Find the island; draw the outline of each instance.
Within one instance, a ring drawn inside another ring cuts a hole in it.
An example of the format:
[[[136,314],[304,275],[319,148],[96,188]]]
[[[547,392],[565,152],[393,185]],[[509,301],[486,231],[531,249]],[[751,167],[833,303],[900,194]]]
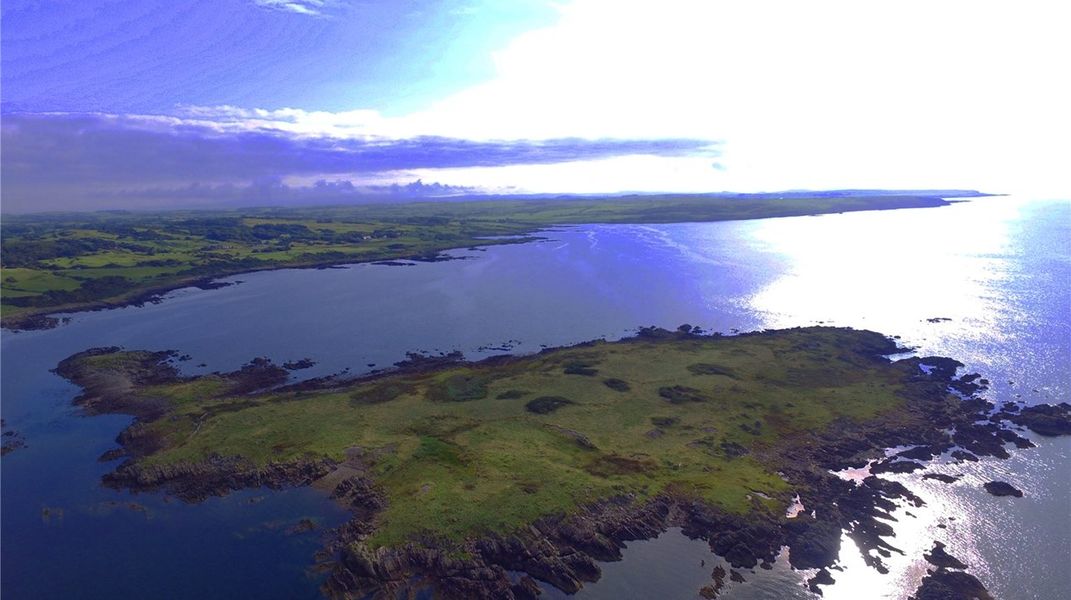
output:
[[[785,545],[792,568],[817,570],[810,587],[831,582],[843,530],[858,544],[867,563],[880,571],[895,548],[888,519],[898,503],[923,503],[910,489],[880,473],[924,469],[928,459],[953,451],[965,456],[1008,456],[1006,445],[1030,447],[1016,426],[1057,434],[1071,422],[1071,405],[996,408],[981,397],[986,382],[977,374],[960,374],[961,363],[942,357],[889,358],[906,350],[881,333],[844,328],[812,327],[724,336],[684,325],[674,331],[648,327],[621,341],[594,341],[524,356],[498,356],[471,363],[458,354],[412,355],[392,369],[358,377],[336,376],[293,382],[289,370],[258,357],[235,372],[183,377],[176,367],[176,353],[100,348],[81,352],[61,361],[55,372],[84,389],[75,401],[91,414],[122,413],[136,417],[103,459],[122,461],[103,478],[106,485],[126,490],[163,492],[192,503],[243,488],[313,486],[349,508],[353,518],[333,533],[320,558],[332,566],[322,586],[326,595],[340,598],[387,597],[428,589],[443,598],[536,598],[547,584],[569,593],[600,577],[599,562],[618,560],[626,541],[653,538],[671,526],[706,542],[736,570],[770,566]],[[982,589],[977,580],[944,554],[918,597],[926,597],[952,580]],[[837,471],[869,467],[873,472],[855,480],[838,476]],[[716,594],[726,573],[718,568],[704,595]],[[888,457],[885,448],[908,447]]]
[[[810,215],[866,210],[938,207],[951,203],[944,198],[982,196],[977,191],[939,191],[889,192],[856,190],[827,192],[787,192],[775,194],[665,195],[507,199],[475,198],[309,208],[259,208],[207,211],[63,213],[59,214],[5,215],[0,230],[2,277],[0,284],[0,323],[7,329],[47,328],[59,324],[53,313],[99,309],[155,301],[166,292],[184,287],[210,288],[221,285],[216,279],[245,272],[298,267],[321,267],[362,262],[403,265],[405,260],[443,260],[445,250],[531,241],[542,230],[551,226],[591,223],[648,223],[701,222]]]

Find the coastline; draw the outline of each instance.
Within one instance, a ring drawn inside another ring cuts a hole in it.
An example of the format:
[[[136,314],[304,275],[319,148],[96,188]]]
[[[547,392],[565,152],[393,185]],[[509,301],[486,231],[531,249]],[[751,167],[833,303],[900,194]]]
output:
[[[805,514],[791,519],[757,510],[743,518],[681,494],[665,493],[640,503],[624,495],[579,507],[575,513],[546,517],[525,531],[470,539],[460,544],[410,544],[398,549],[364,546],[372,519],[388,502],[366,469],[370,457],[356,452],[342,461],[298,461],[259,468],[236,457],[220,457],[171,469],[143,469],[130,461],[105,478],[108,485],[138,491],[165,491],[189,502],[251,486],[284,487],[310,485],[335,471],[330,495],[351,505],[355,519],[339,530],[323,554],[336,562],[326,586],[328,595],[362,597],[366,592],[406,590],[420,576],[448,597],[533,597],[533,581],[510,579],[508,571],[522,571],[567,592],[599,577],[598,561],[619,559],[624,541],[652,538],[671,526],[683,527],[687,536],[704,539],[736,569],[769,565],[783,544],[789,547],[792,568],[822,569],[811,585],[823,584],[839,553],[840,532],[846,529],[859,546],[879,555],[865,554],[871,567],[883,569],[881,556],[898,550],[887,541],[893,529],[882,521],[897,500],[913,503],[922,502],[900,484],[871,475],[858,487],[830,473],[848,467],[872,467],[873,471],[923,468],[926,459],[951,451],[1006,458],[1005,442],[1028,448],[1030,443],[1003,424],[1008,420],[1045,435],[1066,434],[1071,407],[1023,410],[1006,404],[999,411],[978,396],[987,383],[975,374],[956,377],[957,361],[933,357],[914,357],[894,363],[919,373],[912,381],[910,408],[891,430],[889,421],[858,425],[840,423],[817,436],[793,440],[793,444],[769,451],[778,464],[799,464],[782,472],[808,511],[817,511],[818,519]],[[324,379],[289,386],[292,391],[309,392],[394,377],[401,373],[425,373],[459,364],[454,358],[414,358],[396,370],[350,379]],[[91,383],[77,401],[92,412],[124,412],[149,420],[153,411],[134,412],[128,405],[101,403],[103,390],[61,364],[60,374],[78,383]],[[139,435],[137,422],[120,435],[119,441],[133,457],[150,449]],[[504,356],[469,364],[487,367],[523,361],[529,357]],[[165,368],[140,372],[145,381],[164,380],[178,376]],[[279,374],[268,367],[247,374],[266,382]],[[883,461],[884,449],[905,445],[917,446]],[[672,339],[693,334],[649,330],[647,334]],[[162,365],[166,352],[143,357],[151,364]],[[888,338],[882,355],[902,351]],[[732,337],[771,336],[781,332],[761,332]],[[942,566],[932,581],[939,583],[948,569]],[[959,399],[949,402],[947,389],[955,390]],[[970,575],[952,570],[960,580]],[[545,349],[540,356],[562,350]],[[614,343],[634,343],[639,337]]]
[[[137,291],[130,298],[74,304],[60,307],[43,307],[40,311],[21,314],[0,319],[0,327],[14,333],[55,328],[64,322],[55,316],[114,309],[132,306],[136,307],[161,302],[168,293],[181,289],[192,288],[211,290],[240,284],[219,281],[225,278],[246,274],[291,269],[317,269],[340,268],[351,265],[380,263],[393,261],[436,262],[462,259],[446,256],[446,252],[475,247],[469,242],[442,248],[436,254],[402,255],[355,260],[351,257],[292,264],[269,264],[252,268],[246,267],[207,276],[197,275]],[[537,236],[525,235],[516,239],[490,240],[478,247],[536,241],[542,239]]]
[[[978,194],[957,199],[934,196],[880,196],[864,197],[868,204],[852,204],[812,207],[805,206],[777,208],[752,215],[742,213],[722,215],[718,214],[691,216],[677,212],[662,216],[643,211],[587,220],[580,216],[573,218],[553,218],[528,222],[521,220],[509,221],[513,231],[509,236],[492,235],[472,237],[439,244],[413,255],[411,248],[392,252],[389,248],[372,256],[336,255],[320,260],[271,263],[253,266],[243,264],[231,269],[223,268],[207,274],[202,272],[163,283],[140,288],[114,298],[51,306],[25,307],[17,314],[0,317],[0,327],[12,332],[47,329],[60,325],[61,321],[54,315],[102,310],[158,302],[163,295],[175,290],[190,287],[209,289],[220,286],[218,279],[249,273],[287,269],[329,268],[355,264],[380,263],[404,260],[423,262],[446,260],[444,252],[468,248],[481,248],[493,245],[525,243],[542,239],[539,234],[551,227],[601,223],[628,224],[694,222],[717,222],[834,214],[850,212],[895,210],[915,208],[939,208],[989,194]],[[852,197],[844,197],[847,202],[861,199]]]

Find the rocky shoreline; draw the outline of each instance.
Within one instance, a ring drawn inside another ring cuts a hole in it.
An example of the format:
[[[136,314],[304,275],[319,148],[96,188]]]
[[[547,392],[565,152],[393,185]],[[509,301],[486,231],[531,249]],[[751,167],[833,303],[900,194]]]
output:
[[[199,276],[145,289],[123,300],[109,301],[95,301],[77,305],[45,307],[40,311],[3,319],[2,327],[16,332],[52,329],[69,321],[70,317],[59,318],[53,315],[60,314],[101,311],[130,306],[138,307],[161,302],[166,294],[183,288],[195,288],[203,290],[213,290],[231,286],[241,282],[222,282],[220,278],[253,271],[248,270],[205,277]]]
[[[878,461],[886,448],[913,445],[908,455],[936,457],[960,445],[973,448],[973,456],[1008,457],[1004,443],[1027,447],[1033,444],[1002,424],[1003,416],[990,415],[993,405],[975,396],[953,405],[941,401],[946,388],[984,390],[974,382],[978,375],[953,376],[960,364],[936,357],[903,360],[908,368],[932,367],[915,382],[925,400],[911,407],[915,417],[893,428],[878,424],[845,427],[824,433],[823,443],[808,446],[806,453],[793,453],[799,467],[783,473],[810,512],[793,518],[774,518],[755,513],[746,518],[722,512],[687,497],[665,494],[641,505],[624,496],[587,506],[571,516],[542,519],[527,530],[508,536],[490,536],[466,542],[459,547],[438,547],[434,542],[395,549],[370,549],[361,542],[369,533],[366,519],[343,528],[335,547],[336,564],[323,588],[334,598],[390,597],[425,585],[446,598],[537,598],[540,594],[531,577],[571,594],[600,577],[598,562],[621,560],[625,542],[655,538],[671,527],[680,527],[687,537],[704,540],[735,569],[769,568],[782,548],[787,547],[792,568],[820,570],[809,582],[811,590],[821,595],[820,585],[834,583],[828,569],[838,562],[842,530],[858,545],[867,564],[882,573],[888,572],[882,558],[901,551],[888,541],[895,535],[891,513],[901,502],[920,507],[924,501],[900,483],[870,475],[857,484],[832,474],[844,468],[907,462],[897,457]],[[915,596],[917,600],[941,598],[989,598],[982,585],[939,546],[935,554],[947,560],[925,578]],[[1071,423],[1071,405],[1028,407],[1025,412],[1049,415],[1061,423]],[[1034,432],[1047,436],[1052,429],[1042,426]],[[519,579],[510,577],[509,572],[527,573]],[[955,594],[942,596],[951,587]]]
[[[117,438],[125,461],[104,478],[107,486],[136,491],[164,491],[190,503],[249,487],[277,488],[316,485],[350,508],[354,517],[335,532],[320,558],[333,564],[322,587],[326,596],[337,598],[394,597],[426,588],[445,598],[539,598],[539,581],[571,594],[602,576],[598,562],[619,560],[626,541],[652,539],[671,527],[680,527],[689,538],[704,540],[735,569],[769,568],[785,546],[792,568],[819,570],[808,583],[816,593],[833,581],[828,569],[837,565],[843,531],[859,546],[867,565],[887,573],[883,559],[901,551],[892,544],[891,512],[903,503],[921,507],[924,501],[900,483],[879,476],[925,469],[927,461],[947,453],[959,460],[976,460],[980,456],[1008,458],[1007,443],[1021,449],[1034,445],[1011,428],[1015,425],[1045,436],[1071,434],[1071,405],[1004,406],[999,410],[981,397],[988,383],[977,374],[956,375],[962,364],[943,357],[912,357],[894,363],[908,376],[903,411],[877,422],[836,422],[826,430],[779,443],[756,454],[755,459],[792,465],[781,472],[807,510],[791,518],[756,509],[745,516],[732,514],[670,489],[644,502],[625,494],[580,507],[569,514],[543,517],[520,531],[493,533],[460,541],[414,540],[400,547],[372,547],[366,543],[375,530],[374,517],[390,502],[369,475],[367,465],[376,458],[355,451],[342,462],[317,457],[258,466],[240,457],[211,456],[204,461],[166,465],[142,464],[158,443],[140,425],[163,415],[161,408],[140,402],[136,407],[123,402],[122,387],[135,382],[100,377],[79,367],[78,356],[111,351],[98,348],[62,361],[56,372],[85,388],[76,401],[92,413],[117,412],[135,415],[136,421]],[[916,592],[915,599],[971,597],[939,595],[950,589],[977,590],[976,597],[988,597],[981,584],[938,546],[926,557],[935,567]],[[284,370],[260,358],[230,375],[246,395],[285,383]],[[127,370],[137,383],[178,379],[177,371],[166,360],[172,353],[144,353],[138,364]],[[424,359],[413,356],[400,369],[433,370],[456,362],[458,356]],[[869,474],[856,483],[835,474],[847,468],[869,469]],[[305,389],[336,387],[345,381],[329,378],[297,385]],[[886,346],[874,349],[875,358],[901,351],[891,339]],[[687,331],[675,333],[649,330],[640,335],[692,335]],[[886,448],[911,447],[889,457]],[[514,360],[503,356],[485,362]],[[703,593],[716,595],[720,585]]]
[[[247,266],[229,271],[223,271],[208,276],[196,275],[169,283],[150,287],[137,292],[127,298],[119,300],[105,300],[62,306],[43,307],[39,310],[27,314],[3,318],[0,326],[14,332],[52,329],[68,321],[70,317],[58,318],[57,314],[92,312],[132,306],[136,307],[162,302],[168,293],[185,288],[194,288],[202,290],[213,290],[240,284],[240,281],[231,282],[221,281],[224,278],[259,272],[287,269],[324,269],[341,268],[355,264],[384,264],[383,259],[371,259],[360,260],[353,257],[347,257],[299,264],[269,265],[251,268]],[[459,260],[465,258],[452,256],[446,252],[467,248],[467,246],[442,248],[438,253],[405,255],[385,262],[392,263],[399,261],[414,261],[406,264]],[[533,234],[516,243],[540,239]]]

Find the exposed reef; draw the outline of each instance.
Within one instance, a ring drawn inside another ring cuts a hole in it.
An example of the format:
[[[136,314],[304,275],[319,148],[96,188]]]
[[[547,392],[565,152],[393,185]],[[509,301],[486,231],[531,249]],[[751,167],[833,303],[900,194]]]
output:
[[[26,448],[26,443],[22,436],[18,431],[9,428],[6,420],[0,419],[0,427],[2,442],[0,442],[0,456],[4,456],[21,448]]]
[[[288,361],[283,364],[283,368],[291,371],[311,368],[317,363],[308,357],[294,361]]]
[[[992,481],[984,484],[983,486],[986,491],[992,495],[1000,497],[1009,496],[1020,498],[1024,495],[1022,491],[1010,484],[1002,481]]]

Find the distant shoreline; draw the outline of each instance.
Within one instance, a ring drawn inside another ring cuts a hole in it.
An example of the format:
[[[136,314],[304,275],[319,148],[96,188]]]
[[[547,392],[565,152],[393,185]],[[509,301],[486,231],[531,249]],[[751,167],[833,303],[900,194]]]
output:
[[[98,213],[81,215],[21,216],[4,222],[3,328],[15,331],[53,328],[61,323],[54,315],[108,309],[159,301],[165,293],[187,287],[212,288],[220,278],[260,271],[293,268],[316,268],[399,260],[442,261],[444,251],[536,240],[539,232],[553,226],[593,224],[653,224],[687,222],[712,222],[948,206],[956,201],[940,196],[871,196],[776,197],[634,196],[611,199],[572,199],[560,202],[525,200],[349,206],[344,207],[137,214]],[[234,236],[216,241],[211,235]],[[175,234],[183,229],[197,233]]]

